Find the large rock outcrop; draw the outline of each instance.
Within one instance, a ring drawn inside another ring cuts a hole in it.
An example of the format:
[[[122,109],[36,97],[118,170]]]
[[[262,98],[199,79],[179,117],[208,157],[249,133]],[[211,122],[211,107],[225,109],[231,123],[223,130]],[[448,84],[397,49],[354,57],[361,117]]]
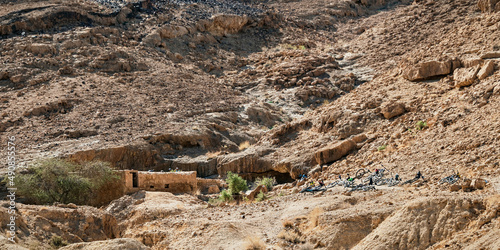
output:
[[[356,143],[352,140],[348,139],[331,146],[322,149],[316,152],[314,157],[315,157],[317,163],[321,165],[322,164],[330,163],[339,159],[346,155],[352,150],[356,148]]]
[[[460,63],[458,60],[449,60],[445,61],[431,61],[420,63],[416,65],[406,68],[403,73],[403,77],[408,80],[413,81],[418,81],[428,79],[432,77],[446,75],[452,73],[455,68],[459,67]]]

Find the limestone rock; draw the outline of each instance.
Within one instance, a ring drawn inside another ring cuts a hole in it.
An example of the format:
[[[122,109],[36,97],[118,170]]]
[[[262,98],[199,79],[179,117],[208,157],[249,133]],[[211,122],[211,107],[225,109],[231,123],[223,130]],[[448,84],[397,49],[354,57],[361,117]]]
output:
[[[498,5],[499,0],[479,0],[478,2],[478,6],[481,11],[484,12],[491,12],[498,11],[500,8],[499,3]]]
[[[325,164],[339,159],[346,155],[352,150],[356,147],[356,143],[352,140],[348,139],[329,147],[324,148],[316,152],[315,155],[316,162],[319,164]]]
[[[451,74],[453,65],[452,60],[444,62],[436,61],[430,61],[418,64],[412,67],[406,69],[403,73],[404,78],[411,81],[415,81],[424,80],[434,76],[444,75]]]
[[[450,191],[453,192],[459,191],[461,188],[461,186],[456,184],[450,186]]]
[[[472,187],[471,184],[472,180],[470,179],[464,179],[461,184],[461,186],[462,190],[466,192],[471,191]]]
[[[219,187],[216,185],[212,185],[208,187],[207,192],[208,194],[212,194],[219,193],[220,191]]]
[[[384,104],[381,110],[382,115],[387,119],[389,119],[398,116],[402,114],[406,111],[405,106],[403,103],[398,103],[400,102],[394,103],[391,102],[389,103]]]
[[[159,46],[161,43],[161,37],[159,33],[157,32],[153,32],[155,33],[149,34],[143,39],[143,43],[145,46],[154,47]]]
[[[162,39],[163,38],[168,39],[177,37],[185,35],[189,33],[188,29],[186,27],[180,26],[169,25],[162,27],[159,31],[159,33]]]
[[[247,16],[232,15],[223,14],[215,15],[211,18],[211,23],[205,29],[214,35],[222,36],[228,34],[233,34],[238,32],[248,23],[249,19]]]
[[[26,50],[34,54],[42,56],[48,54],[55,54],[56,52],[56,50],[54,46],[52,45],[39,43],[35,43],[27,46]]]
[[[62,250],[75,250],[79,249],[98,250],[102,249],[117,250],[125,249],[144,250],[151,249],[135,239],[123,238],[119,238],[117,239],[107,240],[103,241],[99,241],[80,243],[72,244],[65,247],[59,248]]]
[[[479,65],[474,67],[468,68],[459,68],[455,70],[453,76],[455,83],[455,87],[463,87],[472,85],[477,78],[477,74],[480,69]]]
[[[480,58],[470,58],[462,60],[462,66],[467,68],[472,67],[479,65],[482,65],[484,62],[484,60]]]
[[[500,58],[500,51],[489,51],[491,52],[486,52],[483,54],[481,56],[482,59],[487,59]]]
[[[484,189],[486,185],[486,181],[483,179],[474,179],[471,184],[471,186],[475,189]]]
[[[247,197],[250,200],[254,200],[257,195],[261,192],[266,193],[268,192],[267,187],[265,185],[261,185],[259,186],[250,192]]]
[[[477,78],[480,80],[484,79],[489,76],[494,72],[495,67],[495,63],[492,61],[487,61],[480,70],[477,75]]]

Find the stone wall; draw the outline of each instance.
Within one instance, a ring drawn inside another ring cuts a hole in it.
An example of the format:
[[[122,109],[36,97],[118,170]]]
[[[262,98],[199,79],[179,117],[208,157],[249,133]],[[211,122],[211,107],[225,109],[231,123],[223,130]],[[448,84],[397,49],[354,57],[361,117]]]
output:
[[[123,183],[123,193],[132,193],[140,190],[153,191],[161,191],[175,193],[187,193],[196,191],[197,187],[197,183],[196,172],[192,171],[186,172],[150,172],[131,170],[124,170],[119,172],[121,172]],[[133,180],[135,174],[137,177],[137,185],[135,188]]]

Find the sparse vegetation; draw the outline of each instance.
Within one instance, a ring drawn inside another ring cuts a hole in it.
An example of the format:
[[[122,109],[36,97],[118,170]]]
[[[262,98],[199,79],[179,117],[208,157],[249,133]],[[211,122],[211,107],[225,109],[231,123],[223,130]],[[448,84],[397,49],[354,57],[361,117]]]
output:
[[[238,194],[243,191],[247,191],[248,190],[247,181],[242,178],[238,175],[229,171],[227,174],[226,183],[227,183],[229,187],[228,190],[231,195]]]
[[[282,230],[277,236],[277,237],[282,239],[291,243],[301,243],[302,241],[301,237],[300,236],[297,232],[289,230]]]
[[[291,220],[285,220],[281,222],[283,223],[282,224],[284,228],[293,228],[294,224]]]
[[[266,186],[266,188],[270,191],[272,190],[273,186],[277,184],[276,179],[273,177],[268,177],[260,178],[260,177],[256,179],[254,185],[256,187],[262,185]]]
[[[263,201],[267,199],[268,199],[267,195],[261,191],[259,194],[258,193],[255,199],[257,202]]]
[[[246,242],[244,246],[244,249],[249,250],[262,250],[266,249],[266,246],[264,242],[259,238],[255,236],[251,236],[253,237],[248,237],[246,238]]]
[[[68,245],[68,244],[62,237],[55,235],[50,239],[50,245],[54,247],[54,248],[58,248],[63,247]]]
[[[56,202],[64,203],[87,204],[90,202],[93,193],[106,184],[120,178],[113,171],[108,163],[97,161],[90,162],[83,164],[79,164],[61,159],[53,158],[35,162],[28,170],[28,173],[18,175],[18,190],[29,202],[37,204],[50,204]]]
[[[231,195],[230,191],[226,190],[222,190],[219,197],[219,200],[223,202],[230,201],[234,200],[233,199],[232,195]]]
[[[377,148],[378,151],[382,151],[386,149],[387,146],[385,145],[383,145]]]
[[[428,127],[427,122],[423,121],[418,121],[416,124],[415,129],[418,130],[422,130]]]

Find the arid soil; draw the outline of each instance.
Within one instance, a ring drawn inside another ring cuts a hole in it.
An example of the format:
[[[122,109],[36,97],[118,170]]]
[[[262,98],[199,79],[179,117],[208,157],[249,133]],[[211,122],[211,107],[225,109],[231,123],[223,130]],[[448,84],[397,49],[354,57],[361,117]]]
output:
[[[500,4],[495,0],[404,0],[218,1],[172,0],[120,1],[76,0],[0,1],[0,133],[2,137],[16,136],[20,171],[34,160],[45,157],[65,157],[79,162],[97,159],[108,161],[116,168],[160,171],[172,168],[197,171],[199,177],[223,178],[228,171],[236,172],[250,181],[261,176],[274,176],[280,184],[267,194],[269,199],[260,202],[240,201],[214,206],[205,202],[217,195],[141,192],[125,196],[102,208],[59,204],[43,206],[18,204],[18,242],[14,245],[5,238],[5,228],[1,228],[0,245],[2,249],[47,249],[55,235],[71,244],[63,249],[477,249],[500,249],[500,86],[499,82],[500,44]],[[402,186],[377,186],[375,191],[348,191],[341,186],[318,193],[298,193],[308,184],[298,176],[306,173],[310,181],[330,183],[362,169],[384,168],[408,181],[420,170],[426,179]],[[463,178],[456,185],[438,184],[439,180],[458,171]],[[3,225],[9,221],[6,201],[0,211]],[[6,155],[0,161],[6,166]]]

